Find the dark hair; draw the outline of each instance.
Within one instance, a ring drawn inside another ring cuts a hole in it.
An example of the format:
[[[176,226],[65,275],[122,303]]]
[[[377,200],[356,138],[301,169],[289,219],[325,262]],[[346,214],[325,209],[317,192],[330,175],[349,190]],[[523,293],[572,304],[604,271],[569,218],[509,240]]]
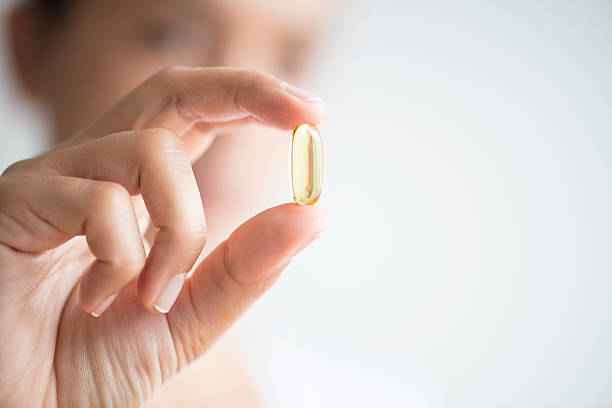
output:
[[[40,12],[42,16],[51,21],[55,21],[59,19],[65,15],[69,7],[73,0],[31,0],[36,9]]]

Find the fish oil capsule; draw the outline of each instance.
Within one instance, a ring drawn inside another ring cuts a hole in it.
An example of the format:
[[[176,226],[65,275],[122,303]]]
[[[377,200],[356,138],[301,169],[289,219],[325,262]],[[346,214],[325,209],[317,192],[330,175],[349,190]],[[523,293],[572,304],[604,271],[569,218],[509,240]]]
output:
[[[316,203],[321,193],[322,186],[323,166],[323,159],[322,140],[319,132],[316,126],[311,124],[301,124],[294,128],[292,133],[291,150],[291,177],[294,200],[297,204],[304,205],[312,205]]]

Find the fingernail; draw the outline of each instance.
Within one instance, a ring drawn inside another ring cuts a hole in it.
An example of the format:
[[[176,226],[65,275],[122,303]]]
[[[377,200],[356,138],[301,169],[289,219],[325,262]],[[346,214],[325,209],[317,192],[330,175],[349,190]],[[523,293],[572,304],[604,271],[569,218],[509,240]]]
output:
[[[100,317],[104,312],[113,302],[118,295],[118,293],[115,293],[99,303],[91,312],[90,314],[95,317]]]
[[[168,312],[174,303],[180,292],[182,288],[187,274],[186,273],[177,275],[170,279],[164,288],[159,295],[154,305],[154,307],[158,312],[163,313],[168,313]]]
[[[309,92],[303,89],[294,86],[284,82],[284,88],[286,92],[295,97],[306,100],[309,102],[325,102],[320,98],[315,96]]]
[[[277,266],[277,269],[284,269],[290,263],[294,256],[301,252],[303,250],[307,247],[318,238],[322,235],[324,231],[322,231],[315,234],[302,243],[298,248],[290,257],[281,263]]]
[[[322,231],[315,234],[308,239],[303,243],[300,246],[294,253],[292,257],[302,251],[322,235],[324,231]]]
[[[289,258],[279,264],[275,269],[278,270],[282,270],[286,268],[291,262],[292,261],[292,257],[289,257]]]

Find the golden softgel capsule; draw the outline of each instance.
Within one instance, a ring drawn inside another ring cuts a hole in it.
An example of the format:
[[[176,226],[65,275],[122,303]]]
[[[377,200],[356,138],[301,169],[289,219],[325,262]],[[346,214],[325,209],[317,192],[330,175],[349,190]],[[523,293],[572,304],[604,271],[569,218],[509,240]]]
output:
[[[312,205],[316,203],[321,193],[322,188],[323,166],[323,157],[322,142],[320,134],[316,126],[309,124],[302,124],[293,129],[291,145],[291,177],[294,200],[297,204],[304,205]]]

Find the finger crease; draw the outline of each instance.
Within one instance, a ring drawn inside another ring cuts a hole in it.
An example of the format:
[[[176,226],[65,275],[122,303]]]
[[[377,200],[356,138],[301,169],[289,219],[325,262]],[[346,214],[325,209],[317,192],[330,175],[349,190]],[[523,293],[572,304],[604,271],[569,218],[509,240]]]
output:
[[[202,119],[201,117],[190,109],[185,106],[185,105],[177,95],[173,93],[168,103],[171,106],[173,106],[175,111],[178,118],[187,122],[193,125]]]
[[[177,343],[175,338],[175,334],[173,330],[167,315],[163,315],[164,319],[168,327],[169,332],[173,350],[174,350],[176,369],[174,372],[177,373],[181,370],[184,364],[182,360],[179,355],[179,351],[177,347]],[[164,376],[163,369],[162,372],[162,385],[170,377],[173,375],[172,370],[169,376],[167,372]],[[160,360],[160,367],[164,367],[162,363]]]
[[[226,273],[234,283],[242,287],[247,285],[246,284],[240,281],[234,273],[233,268],[230,267],[230,262],[229,245],[227,242],[225,245],[223,256],[223,260],[224,268]]]

